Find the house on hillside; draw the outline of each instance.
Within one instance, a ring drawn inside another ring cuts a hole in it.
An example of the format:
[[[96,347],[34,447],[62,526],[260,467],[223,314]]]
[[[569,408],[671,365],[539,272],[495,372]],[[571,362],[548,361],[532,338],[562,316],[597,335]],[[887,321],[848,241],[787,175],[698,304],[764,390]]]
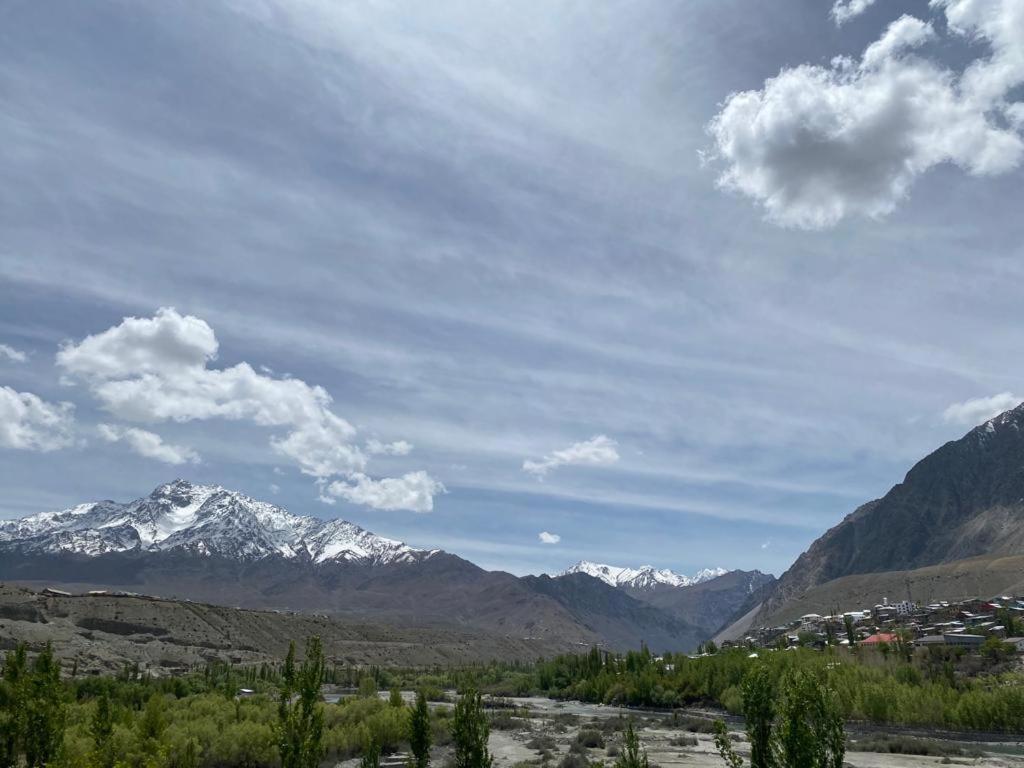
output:
[[[899,639],[896,634],[888,633],[876,633],[868,637],[861,641],[861,645],[865,645],[870,646],[882,644],[882,643],[891,644],[897,643]]]

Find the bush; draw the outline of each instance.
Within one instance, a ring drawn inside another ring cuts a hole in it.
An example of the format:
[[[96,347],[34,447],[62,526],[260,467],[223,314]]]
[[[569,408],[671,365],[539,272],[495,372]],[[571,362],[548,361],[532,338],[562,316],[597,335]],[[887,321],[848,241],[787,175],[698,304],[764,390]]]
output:
[[[698,746],[698,740],[696,736],[688,735],[684,736],[681,736],[671,739],[669,743],[673,746],[682,747],[694,747]]]
[[[586,729],[580,731],[577,735],[574,742],[588,749],[596,749],[605,747],[605,741],[600,731],[592,729]]]
[[[589,762],[585,756],[572,752],[571,752],[562,758],[558,765],[558,768],[590,768]]]

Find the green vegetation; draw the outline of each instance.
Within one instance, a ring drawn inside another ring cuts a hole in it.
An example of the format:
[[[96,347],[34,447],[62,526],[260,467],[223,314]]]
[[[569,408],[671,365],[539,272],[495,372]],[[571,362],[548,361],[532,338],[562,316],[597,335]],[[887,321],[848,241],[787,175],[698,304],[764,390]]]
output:
[[[429,754],[432,741],[430,715],[425,692],[421,689],[417,692],[416,701],[410,717],[410,734],[409,738],[410,748],[413,758],[413,768],[429,768]]]
[[[672,708],[696,705],[720,706],[737,715],[744,712],[743,684],[749,670],[763,664],[763,675],[775,690],[781,690],[783,678],[803,669],[834,690],[839,713],[847,720],[968,730],[1009,732],[1024,730],[1024,675],[999,671],[990,658],[965,655],[961,649],[931,647],[911,653],[879,653],[866,648],[815,650],[761,651],[761,659],[750,659],[748,649],[723,650],[712,656],[691,659],[683,655],[652,656],[646,649],[621,655],[597,652],[561,656],[536,665],[537,692],[559,698],[620,705]],[[757,706],[770,707],[771,702],[763,701]],[[500,682],[490,690],[501,691]]]
[[[461,697],[455,707],[452,729],[452,736],[454,744],[454,768],[491,768],[492,760],[488,747],[489,725],[483,709],[480,692],[469,688]]]

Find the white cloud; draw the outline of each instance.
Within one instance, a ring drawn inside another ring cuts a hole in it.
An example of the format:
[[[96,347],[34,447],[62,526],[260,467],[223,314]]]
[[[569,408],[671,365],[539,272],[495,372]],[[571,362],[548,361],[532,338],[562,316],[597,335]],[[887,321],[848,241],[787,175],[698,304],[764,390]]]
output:
[[[11,361],[21,363],[27,361],[27,355],[23,352],[3,343],[0,343],[0,359],[6,358]]]
[[[200,463],[200,457],[195,451],[188,447],[165,443],[159,435],[149,431],[137,428],[128,428],[120,426],[107,424],[101,424],[97,426],[101,437],[109,442],[124,442],[136,453],[144,457],[174,465],[179,465],[187,463]]]
[[[970,399],[960,403],[953,403],[943,411],[943,419],[948,423],[970,426],[974,426],[983,423],[996,416],[1019,405],[1024,399],[1009,392],[1004,392],[993,396]]]
[[[543,531],[538,534],[538,539],[542,544],[551,545],[558,544],[561,540],[561,536],[557,534]]]
[[[1014,119],[1021,107],[1006,101],[1012,90],[1024,82],[1024,3],[1019,0],[932,0],[931,8],[945,11],[948,33],[988,44],[992,56],[976,60],[959,73],[913,53],[937,36],[931,24],[907,15],[892,23],[880,39],[868,47],[859,61],[839,56],[828,67],[808,64],[785,70],[766,81],[762,89],[731,94],[707,128],[715,146],[706,159],[723,167],[718,180],[720,186],[757,200],[774,223],[810,229],[830,227],[849,215],[880,217],[891,213],[918,177],[941,163],[951,163],[976,176],[1002,174],[1018,167],[1024,155],[1024,140]]]
[[[604,435],[597,435],[589,440],[575,443],[567,448],[555,451],[545,456],[540,461],[530,460],[524,460],[522,467],[523,471],[533,474],[542,479],[551,471],[561,466],[606,466],[616,463],[620,457],[617,450],[617,441]]]
[[[376,480],[359,473],[353,474],[348,481],[334,481],[324,488],[323,500],[330,502],[339,498],[353,503],[365,505],[375,509],[390,511],[395,510],[409,510],[423,513],[433,511],[433,496],[446,492],[444,486],[424,471],[415,471],[396,478],[387,478]]]
[[[275,495],[279,494],[281,489],[279,485],[275,483],[269,484],[269,490]]]
[[[74,443],[73,430],[74,426],[73,407],[70,403],[48,403],[32,393],[18,392],[4,385],[0,390],[0,447],[43,452],[47,452],[67,447]]]
[[[830,12],[837,26],[841,26],[844,23],[862,14],[876,2],[876,0],[836,0]]]
[[[57,362],[68,374],[86,382],[106,411],[125,421],[148,423],[221,419],[243,421],[283,430],[269,439],[275,452],[294,461],[302,472],[324,482],[335,476],[362,477],[368,460],[356,442],[356,428],[332,411],[332,398],[322,387],[310,385],[298,378],[267,376],[245,362],[226,368],[210,368],[220,347],[212,328],[200,318],[181,315],[172,308],[162,308],[151,318],[126,318],[119,324],[76,343],[66,342],[57,354]],[[417,512],[425,505],[421,499],[414,499]],[[412,446],[400,440],[392,446]]]
[[[373,455],[381,455],[404,456],[412,452],[414,446],[405,440],[401,440],[389,443],[384,443],[376,439],[369,439],[366,444],[366,448],[367,452]]]

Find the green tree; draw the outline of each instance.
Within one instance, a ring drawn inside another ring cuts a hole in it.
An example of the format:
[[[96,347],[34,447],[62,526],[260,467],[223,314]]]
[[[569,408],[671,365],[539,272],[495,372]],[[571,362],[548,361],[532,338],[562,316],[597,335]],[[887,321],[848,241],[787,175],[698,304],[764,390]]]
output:
[[[856,645],[856,636],[854,622],[851,616],[847,614],[843,616],[844,625],[848,642],[851,648]]]
[[[726,724],[721,720],[714,721],[714,741],[716,748],[726,764],[728,768],[742,768],[744,761],[736,752],[732,745],[732,742]]]
[[[758,663],[747,673],[742,687],[743,703],[743,712],[746,722],[746,731],[751,748],[750,763],[752,768],[771,768],[773,764],[772,753],[772,730],[775,713],[775,695],[769,670],[764,663]]]
[[[380,764],[381,749],[375,740],[371,738],[365,745],[363,751],[360,761],[360,768],[379,768]]]
[[[817,675],[805,670],[796,670],[787,677],[781,698],[777,728],[777,749],[781,763],[787,768],[842,768],[845,751],[845,736],[842,719],[835,692]]]
[[[400,708],[404,706],[404,701],[402,697],[401,692],[398,686],[394,686],[390,689],[389,696],[389,704],[393,707]]]
[[[378,686],[375,678],[371,675],[364,675],[359,679],[358,696],[365,698],[373,698],[377,696],[378,692]]]
[[[324,675],[324,661],[320,637],[312,637],[307,641],[304,661],[300,668],[296,670],[294,643],[291,643],[285,663],[278,712],[278,747],[282,768],[317,768],[325,752],[323,744],[324,716],[320,693]]]
[[[104,692],[97,700],[89,728],[93,743],[91,762],[95,768],[114,768],[116,761],[116,756],[113,742],[114,722],[111,703],[108,693]]]
[[[627,723],[624,734],[622,751],[614,764],[615,768],[650,768],[646,750],[640,745],[638,736],[633,725],[632,718]]]
[[[16,766],[21,748],[21,737],[24,727],[26,678],[28,673],[27,656],[27,646],[23,642],[5,655],[3,674],[0,683],[0,768],[9,768]]]
[[[31,674],[27,678],[27,694],[24,700],[24,718],[21,739],[27,768],[44,768],[57,760],[62,746],[66,721],[66,708],[63,689],[60,678],[60,665],[53,655],[52,646],[48,643],[32,664]]]
[[[139,731],[142,738],[149,741],[159,741],[167,725],[164,713],[165,703],[164,698],[160,694],[154,693],[147,701],[139,721]]]
[[[488,749],[489,724],[483,710],[481,695],[477,691],[470,689],[461,696],[455,707],[452,728],[452,736],[454,744],[454,768],[491,768],[492,758]]]
[[[429,767],[430,750],[432,738],[429,710],[425,692],[421,689],[417,692],[415,705],[412,709],[410,720],[410,748],[413,755],[413,763],[415,768],[425,768]]]

